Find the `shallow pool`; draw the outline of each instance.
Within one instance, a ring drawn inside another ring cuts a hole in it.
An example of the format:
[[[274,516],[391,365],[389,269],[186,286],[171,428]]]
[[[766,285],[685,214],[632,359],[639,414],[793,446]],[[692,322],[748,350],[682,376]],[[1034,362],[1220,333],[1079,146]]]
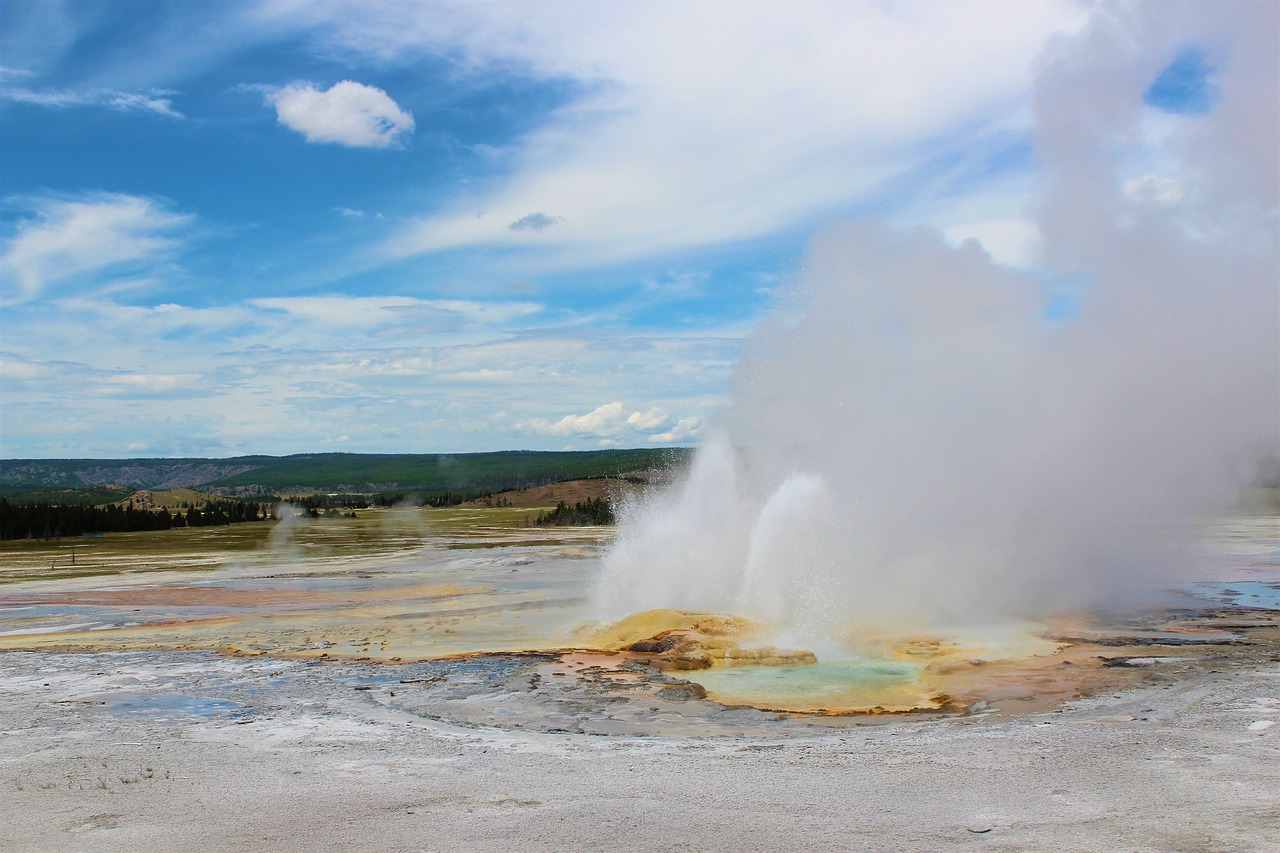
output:
[[[922,665],[906,662],[870,659],[857,660],[823,661],[808,666],[748,666],[715,668],[681,675],[703,686],[711,698],[728,705],[748,705],[775,710],[810,712],[837,712],[880,708],[887,710],[938,706],[921,680]]]

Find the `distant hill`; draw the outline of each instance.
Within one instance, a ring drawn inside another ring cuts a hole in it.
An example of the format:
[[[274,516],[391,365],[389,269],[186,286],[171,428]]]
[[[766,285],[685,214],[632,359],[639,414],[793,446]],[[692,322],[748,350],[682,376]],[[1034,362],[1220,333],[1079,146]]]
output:
[[[184,488],[226,496],[293,495],[320,493],[377,493],[398,492],[431,494],[449,491],[500,491],[527,488],[574,479],[627,476],[682,465],[692,456],[687,447],[588,451],[511,451],[459,454],[356,454],[344,453],[300,454],[282,457],[250,456],[222,459],[104,459],[0,460],[0,495],[21,495],[58,490],[165,490]]]

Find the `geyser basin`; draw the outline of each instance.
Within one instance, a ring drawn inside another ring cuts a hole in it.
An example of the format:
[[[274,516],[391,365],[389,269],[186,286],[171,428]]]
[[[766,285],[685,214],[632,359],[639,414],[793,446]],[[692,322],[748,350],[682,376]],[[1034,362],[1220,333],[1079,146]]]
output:
[[[16,581],[0,586],[0,649],[60,649],[131,654],[190,649],[254,656],[273,669],[296,657],[318,662],[304,672],[345,672],[350,665],[375,687],[359,696],[413,706],[425,716],[471,725],[650,735],[740,733],[767,723],[772,731],[874,722],[867,716],[835,717],[838,712],[937,708],[958,713],[979,701],[1008,714],[1054,707],[1057,703],[1142,678],[1159,678],[1224,654],[1271,662],[1274,618],[1249,608],[1225,620],[1152,614],[1088,624],[1013,624],[933,630],[913,636],[882,636],[848,626],[832,641],[811,647],[800,631],[780,640],[766,623],[712,613],[671,610],[640,613],[586,636],[566,629],[591,613],[583,604],[607,530],[549,531],[503,526],[497,509],[461,529],[456,512],[423,510],[417,548],[383,549],[386,540],[407,541],[387,511],[365,511],[358,520],[301,522],[292,530],[294,548],[267,548],[267,526],[258,527],[260,549],[239,552],[200,572],[188,569],[199,542],[183,536],[150,539],[134,535],[83,546],[76,565],[97,575],[28,579],[69,547],[67,542],[16,542],[0,547],[0,577]],[[1215,531],[1205,542],[1205,581],[1226,582],[1253,606],[1261,586],[1280,580],[1274,558],[1278,519]],[[627,651],[629,645],[674,635],[668,651],[686,658],[666,661],[662,652]],[[196,686],[191,694],[247,703],[242,690]],[[1257,645],[1243,645],[1227,626],[1254,625]],[[1216,593],[1191,606],[1215,611],[1225,607]],[[700,701],[684,682],[700,683],[710,701]],[[681,641],[697,633],[700,643],[681,651]],[[213,706],[204,710],[235,717],[240,711]],[[329,551],[303,547],[322,537]],[[803,713],[785,716],[746,706]],[[143,562],[157,571],[128,571]],[[598,651],[565,655],[567,648]]]

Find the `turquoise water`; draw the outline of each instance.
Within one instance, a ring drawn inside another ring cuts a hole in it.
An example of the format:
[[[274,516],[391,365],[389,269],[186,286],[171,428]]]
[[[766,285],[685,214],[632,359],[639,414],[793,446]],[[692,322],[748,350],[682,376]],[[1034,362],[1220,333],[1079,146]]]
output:
[[[928,697],[919,682],[920,666],[912,663],[866,659],[859,660],[820,662],[811,665],[779,667],[763,666],[719,667],[681,675],[705,687],[712,698],[725,704],[747,704],[784,710],[810,711],[899,706],[914,707],[928,704]]]

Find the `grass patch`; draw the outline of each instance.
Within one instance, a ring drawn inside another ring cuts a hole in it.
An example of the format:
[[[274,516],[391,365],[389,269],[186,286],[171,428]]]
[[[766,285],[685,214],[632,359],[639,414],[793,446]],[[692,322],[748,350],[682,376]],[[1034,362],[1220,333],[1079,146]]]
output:
[[[412,552],[429,544],[445,548],[512,545],[512,534],[525,529],[539,508],[504,507],[500,508],[470,507],[432,508],[403,507],[360,510],[355,518],[295,518],[284,527],[277,521],[249,522],[226,526],[120,533],[52,540],[14,540],[0,542],[0,584],[125,574],[212,571],[239,564],[292,570],[309,561]]]

